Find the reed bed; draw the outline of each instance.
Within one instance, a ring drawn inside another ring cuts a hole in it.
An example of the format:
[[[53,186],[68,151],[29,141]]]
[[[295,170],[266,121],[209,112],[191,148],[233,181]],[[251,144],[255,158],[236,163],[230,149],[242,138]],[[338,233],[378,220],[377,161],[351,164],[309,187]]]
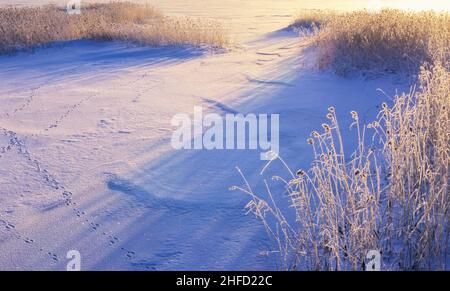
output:
[[[438,61],[448,69],[450,68],[450,14],[446,12],[435,12],[431,11],[417,12],[389,9],[376,12],[368,11],[341,12],[319,11],[308,11],[303,13],[294,20],[293,27],[300,29],[314,29],[314,42],[318,52],[318,67],[323,68],[332,68],[341,74],[346,74],[349,70],[382,71],[393,73],[401,71],[412,73],[417,73],[421,65],[425,63],[433,64]]]
[[[149,5],[143,5],[121,2],[106,4],[90,4],[81,7],[81,14],[68,14],[64,9],[51,5],[39,7],[27,7],[23,8],[13,7],[0,8],[0,53],[7,53],[49,44],[56,41],[65,41],[83,39],[128,41],[140,44],[156,46],[177,45],[207,46],[214,47],[224,47],[228,41],[225,31],[219,24],[212,21],[204,21],[185,18],[179,19],[167,17]]]

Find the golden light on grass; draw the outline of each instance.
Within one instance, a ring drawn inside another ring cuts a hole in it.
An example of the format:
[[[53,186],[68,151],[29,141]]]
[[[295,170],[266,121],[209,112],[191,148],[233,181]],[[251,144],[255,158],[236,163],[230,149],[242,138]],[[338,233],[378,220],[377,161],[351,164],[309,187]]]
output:
[[[69,15],[63,9],[51,5],[40,7],[29,7],[21,8],[11,7],[0,8],[0,53],[4,53],[50,43],[56,41],[62,41],[82,39],[111,40],[128,41],[151,46],[180,45],[223,47],[228,42],[226,33],[219,23],[212,21],[203,21],[186,18],[170,18],[148,5],[115,2],[107,4],[90,4],[82,7],[82,13],[78,15]]]
[[[391,9],[385,9],[378,12],[362,11],[346,12],[324,11],[306,11],[302,13],[295,19],[293,26],[301,30],[305,29],[314,34],[314,43],[317,48],[319,67],[324,68],[332,67],[338,72],[343,74],[352,69],[377,70],[381,69],[390,72],[395,72],[402,70],[415,73],[423,62],[431,63],[438,61],[446,67],[450,68],[450,12],[434,12],[430,11],[416,12]]]

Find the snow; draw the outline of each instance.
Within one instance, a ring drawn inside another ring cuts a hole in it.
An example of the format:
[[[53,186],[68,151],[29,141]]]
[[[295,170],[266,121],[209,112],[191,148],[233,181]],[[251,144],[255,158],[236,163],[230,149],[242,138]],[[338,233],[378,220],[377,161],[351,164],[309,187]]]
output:
[[[260,152],[248,150],[173,150],[170,144],[172,131],[171,118],[178,113],[193,113],[194,106],[202,106],[220,114],[230,112],[280,114],[280,155],[294,168],[308,166],[312,158],[306,140],[312,130],[319,128],[330,105],[335,106],[344,128],[348,128],[350,110],[358,110],[365,121],[370,121],[377,113],[379,104],[387,99],[386,95],[376,90],[381,87],[388,96],[408,86],[402,79],[387,76],[365,81],[360,78],[341,78],[330,72],[318,72],[313,68],[314,51],[307,46],[309,40],[300,38],[294,32],[282,30],[301,5],[290,5],[293,1],[251,1],[207,1],[190,1],[158,1],[158,5],[169,14],[212,17],[228,25],[235,43],[229,52],[215,53],[194,49],[138,47],[122,43],[106,43],[90,41],[75,41],[28,53],[0,57],[0,270],[66,270],[68,250],[78,250],[81,254],[83,270],[259,270],[276,268],[275,256],[263,255],[271,247],[259,222],[243,211],[248,199],[243,193],[228,191],[230,186],[243,184],[235,167],[239,166],[257,191],[262,190],[260,171],[264,164],[260,159]],[[275,164],[264,178],[281,173],[281,167]],[[15,1],[19,4],[30,4],[29,1]]]

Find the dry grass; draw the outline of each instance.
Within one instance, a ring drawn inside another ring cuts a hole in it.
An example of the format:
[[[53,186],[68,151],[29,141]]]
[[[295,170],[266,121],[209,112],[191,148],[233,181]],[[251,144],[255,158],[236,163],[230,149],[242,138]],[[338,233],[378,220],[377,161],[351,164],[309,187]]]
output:
[[[273,196],[267,183],[268,200],[254,193],[247,181],[245,187],[235,187],[252,196],[247,208],[262,221],[268,233],[275,241],[281,269],[324,270],[365,270],[365,257],[370,250],[379,250],[383,255],[383,268],[397,270],[437,270],[449,268],[450,202],[449,190],[450,100],[450,72],[438,63],[432,70],[421,70],[421,87],[415,91],[395,97],[393,106],[384,105],[378,120],[368,125],[374,136],[374,147],[369,147],[365,127],[361,125],[356,112],[351,112],[357,134],[355,151],[350,155],[344,152],[344,143],[334,109],[330,108],[327,117],[329,122],[323,125],[323,132],[313,132],[308,142],[312,146],[315,159],[310,170],[299,170],[296,175],[286,166],[291,177],[287,180],[275,177],[284,182],[296,217],[295,223],[286,219],[287,213],[281,210]]]
[[[314,40],[319,52],[318,63],[319,67],[324,68],[333,67],[339,73],[344,74],[351,69],[368,70],[381,70],[391,72],[405,71],[416,73],[421,65],[425,62],[432,63],[438,61],[450,69],[450,14],[434,12],[410,12],[398,10],[387,9],[379,12],[360,11],[343,13],[324,11],[315,11],[305,12],[294,21],[294,26],[301,28],[321,27],[316,32]]]
[[[82,13],[78,15],[69,15],[64,10],[52,5],[34,8],[0,8],[0,53],[6,53],[35,46],[48,44],[55,41],[63,41],[81,39],[114,40],[121,40],[154,46],[175,45],[186,45],[224,47],[227,42],[226,34],[219,24],[209,21],[196,21],[189,19],[177,19],[166,17],[149,5],[141,5],[129,3],[111,3],[107,4],[93,4],[82,7]]]

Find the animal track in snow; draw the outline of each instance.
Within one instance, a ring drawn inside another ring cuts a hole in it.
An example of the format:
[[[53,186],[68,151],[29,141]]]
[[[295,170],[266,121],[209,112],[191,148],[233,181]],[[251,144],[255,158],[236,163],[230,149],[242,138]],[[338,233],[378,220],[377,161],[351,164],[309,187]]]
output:
[[[67,111],[60,116],[59,119],[58,119],[46,128],[45,131],[48,131],[59,126],[65,118],[66,118],[74,111],[84,103],[88,101],[95,96],[97,95],[95,94],[94,94],[82,99],[78,102],[70,106]]]
[[[48,186],[55,190],[61,191],[61,195],[64,200],[67,207],[72,207],[72,210],[79,219],[82,216],[87,216],[87,213],[76,207],[77,204],[73,201],[73,193],[69,190],[43,167],[41,163],[36,159],[34,159],[22,140],[17,135],[17,133],[8,130],[4,128],[0,127],[3,132],[8,138],[9,145],[11,148],[15,147],[18,153],[24,157],[27,162],[35,167],[36,172],[40,174],[44,183]],[[107,238],[110,246],[114,246],[120,239],[116,236],[103,231],[102,235]],[[92,231],[97,231],[102,227],[99,223],[92,219],[86,218],[85,221],[89,226]],[[128,258],[135,254],[133,251],[123,248],[120,249],[124,251],[124,255]],[[15,226],[9,223],[5,220],[1,220],[7,229],[15,229]],[[55,254],[51,253],[52,259],[58,262],[58,258]],[[27,238],[27,243],[33,243],[36,242],[32,239]],[[18,232],[16,236],[20,238],[25,237]]]

